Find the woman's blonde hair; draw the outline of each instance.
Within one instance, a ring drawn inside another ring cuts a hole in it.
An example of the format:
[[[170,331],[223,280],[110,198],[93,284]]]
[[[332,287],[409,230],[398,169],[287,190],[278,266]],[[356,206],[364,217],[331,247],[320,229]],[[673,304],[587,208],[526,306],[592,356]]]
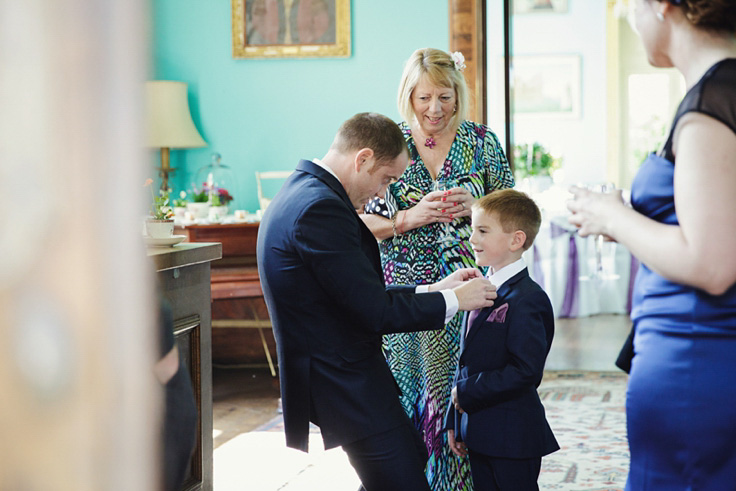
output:
[[[454,89],[456,97],[456,109],[450,121],[450,127],[455,131],[466,116],[468,105],[468,89],[463,73],[456,67],[455,62],[449,54],[441,50],[430,48],[423,48],[415,51],[406,62],[399,87],[397,101],[399,113],[406,122],[410,124],[414,121],[415,117],[411,99],[412,94],[421,79],[424,78],[434,86]]]

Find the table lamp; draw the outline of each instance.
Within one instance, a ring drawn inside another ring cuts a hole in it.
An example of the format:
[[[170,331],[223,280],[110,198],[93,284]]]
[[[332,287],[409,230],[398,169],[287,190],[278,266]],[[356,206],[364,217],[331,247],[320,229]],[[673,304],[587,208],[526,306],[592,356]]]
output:
[[[175,170],[169,166],[170,148],[187,148],[202,147],[207,145],[199,133],[193,122],[190,114],[187,96],[187,84],[183,82],[162,80],[147,81],[145,87],[147,122],[147,146],[160,148],[161,154],[161,165],[159,172],[161,179],[161,190],[167,190],[169,174]]]

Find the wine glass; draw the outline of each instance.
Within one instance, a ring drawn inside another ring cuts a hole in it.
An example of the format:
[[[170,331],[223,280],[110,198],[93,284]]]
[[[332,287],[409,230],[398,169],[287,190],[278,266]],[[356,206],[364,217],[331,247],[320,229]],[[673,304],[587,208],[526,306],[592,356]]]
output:
[[[456,180],[451,178],[439,176],[435,179],[434,190],[437,191],[448,191],[458,186]],[[453,231],[451,223],[443,221],[439,239],[440,242],[450,242],[454,241],[454,236],[452,232]]]

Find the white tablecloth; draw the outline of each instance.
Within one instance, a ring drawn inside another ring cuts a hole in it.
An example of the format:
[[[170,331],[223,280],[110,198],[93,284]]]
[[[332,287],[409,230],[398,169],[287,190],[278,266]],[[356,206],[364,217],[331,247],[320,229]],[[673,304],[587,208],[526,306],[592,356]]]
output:
[[[542,286],[549,295],[556,317],[575,317],[599,314],[626,314],[630,312],[630,298],[631,284],[638,264],[624,247],[616,243],[603,243],[601,250],[601,270],[597,271],[596,250],[596,237],[580,237],[564,215],[543,222],[533,247],[523,254],[533,279]]]

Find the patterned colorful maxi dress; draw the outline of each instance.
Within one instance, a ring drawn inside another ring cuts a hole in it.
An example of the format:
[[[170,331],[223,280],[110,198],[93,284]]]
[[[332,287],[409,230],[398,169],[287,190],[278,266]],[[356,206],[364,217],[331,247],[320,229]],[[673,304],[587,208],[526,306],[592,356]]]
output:
[[[457,458],[449,448],[446,435],[442,430],[458,356],[462,314],[457,314],[444,330],[389,335],[384,337],[384,348],[387,360],[402,392],[401,400],[405,410],[423,436],[429,452],[427,476],[433,491],[472,490],[468,460]],[[379,245],[386,284],[430,284],[461,268],[477,266],[468,240],[471,234],[470,218],[454,220],[448,227],[441,223],[428,224],[395,237],[383,240]],[[496,136],[484,125],[463,121],[438,176],[452,179],[479,198],[494,190],[514,186],[514,180],[502,148]],[[435,183],[420,157],[408,125],[400,123],[410,151],[410,164],[397,183],[391,184],[385,200],[375,200],[366,207],[366,213],[377,213],[390,218],[396,211],[413,207],[428,193],[434,190]]]

